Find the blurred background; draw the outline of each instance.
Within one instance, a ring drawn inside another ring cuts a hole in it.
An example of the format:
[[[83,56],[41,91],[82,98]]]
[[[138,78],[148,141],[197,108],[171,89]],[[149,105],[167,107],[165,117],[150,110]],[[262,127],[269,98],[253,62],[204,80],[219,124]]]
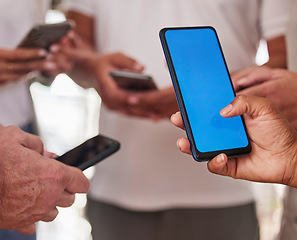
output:
[[[41,137],[45,144],[46,149],[58,154],[62,154],[87,139],[95,135],[99,132],[99,122],[100,98],[94,89],[84,89],[77,85],[66,74],[61,74],[56,77],[51,86],[45,86],[37,82],[32,84],[30,88],[37,116]],[[40,240],[71,240],[91,240],[91,227],[84,215],[84,208],[86,204],[86,195],[82,194],[77,194],[75,203],[72,207],[65,209],[59,208],[60,215],[51,223],[38,222],[37,233],[37,239]],[[276,236],[279,230],[282,210],[284,186],[273,184],[263,184],[255,183],[253,186],[255,196],[257,200],[257,212],[259,219],[261,236],[261,240],[271,240]],[[51,23],[66,20],[63,12],[66,3],[62,0],[52,0],[52,9],[47,14],[46,22]],[[268,56],[265,42],[262,42],[259,48],[257,59],[257,64],[262,64],[268,60]],[[89,168],[84,173],[90,178],[92,177],[93,169]]]

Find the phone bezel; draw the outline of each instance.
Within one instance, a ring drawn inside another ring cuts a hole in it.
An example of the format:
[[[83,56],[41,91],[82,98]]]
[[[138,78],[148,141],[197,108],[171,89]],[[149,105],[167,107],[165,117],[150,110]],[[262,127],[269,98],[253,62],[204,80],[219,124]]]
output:
[[[193,26],[189,27],[167,27],[160,30],[159,35],[164,53],[169,70],[172,81],[180,110],[188,139],[189,139],[191,147],[191,151],[194,159],[198,161],[208,161],[216,156],[221,153],[225,153],[229,157],[235,157],[248,154],[251,152],[251,145],[248,136],[246,126],[244,121],[243,116],[240,116],[243,123],[244,129],[248,139],[248,145],[244,147],[238,148],[228,149],[224,149],[217,151],[204,152],[200,152],[197,148],[194,139],[191,126],[190,125],[187,112],[185,106],[182,95],[180,89],[177,77],[170,53],[165,35],[167,31],[175,30],[198,29],[210,29],[214,31],[224,62],[232,88],[235,97],[236,96],[235,92],[225,58],[217,33],[214,27],[210,26]]]

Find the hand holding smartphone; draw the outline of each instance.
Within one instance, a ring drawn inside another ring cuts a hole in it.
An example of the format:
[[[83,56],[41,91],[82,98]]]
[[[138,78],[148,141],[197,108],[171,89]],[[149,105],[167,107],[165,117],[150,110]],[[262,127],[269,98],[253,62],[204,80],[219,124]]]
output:
[[[229,157],[233,157],[250,153],[251,147],[247,135],[244,122],[242,116],[227,119],[220,116],[220,110],[226,106],[234,99],[235,95],[234,91],[223,53],[215,29],[211,27],[183,27],[179,28],[165,28],[160,31],[160,38],[169,69],[188,138],[190,142],[192,154],[195,160],[202,161],[211,159],[220,153],[224,153]]]
[[[119,142],[115,140],[99,134],[96,136],[88,140],[57,158],[56,159],[61,162],[68,165],[76,167],[82,170],[84,170],[91,166],[92,166],[98,163],[119,150],[120,146]]]
[[[47,49],[53,44],[58,42],[65,36],[68,31],[74,27],[74,22],[70,21],[66,21],[64,22],[52,24],[42,24],[34,26],[27,34],[17,47],[28,48],[42,48]]]
[[[118,87],[126,90],[135,91],[142,91],[155,90],[158,88],[157,87],[153,80],[151,76],[132,72],[124,71],[114,71],[110,72],[110,75],[114,80],[117,83]]]

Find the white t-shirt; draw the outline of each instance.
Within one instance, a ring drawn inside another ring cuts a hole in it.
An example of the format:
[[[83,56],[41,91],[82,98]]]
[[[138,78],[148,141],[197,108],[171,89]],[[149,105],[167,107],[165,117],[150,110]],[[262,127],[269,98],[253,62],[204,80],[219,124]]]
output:
[[[45,10],[49,8],[49,0],[0,0],[0,48],[10,49],[14,49],[34,24],[44,22]],[[0,123],[4,125],[13,125],[22,126],[33,120],[33,114],[32,105],[27,84],[23,81],[19,83],[0,86]]]
[[[158,35],[160,29],[167,26],[212,25],[217,29],[230,71],[238,70],[255,64],[255,55],[261,37],[268,39],[285,34],[290,4],[290,0],[199,0],[70,0],[70,9],[92,16],[95,21],[96,41],[98,52],[108,52],[121,51],[133,57],[146,66],[146,72],[152,75],[160,89],[172,85],[165,62]],[[167,119],[157,123],[139,118],[122,116],[103,107],[100,116],[100,132],[119,140],[121,144],[121,150],[110,158],[97,165],[96,172],[91,185],[90,196],[95,199],[112,203],[124,207],[137,210],[155,210],[176,207],[219,207],[230,206],[247,203],[253,201],[253,197],[247,182],[214,175],[208,172],[205,163],[197,163],[191,157],[181,153],[176,146],[176,140],[186,134],[173,126]]]

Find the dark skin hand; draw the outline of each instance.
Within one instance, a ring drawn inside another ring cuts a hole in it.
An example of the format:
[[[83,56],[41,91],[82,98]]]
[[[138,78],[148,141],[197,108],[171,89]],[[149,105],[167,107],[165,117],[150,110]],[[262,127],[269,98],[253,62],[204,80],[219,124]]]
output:
[[[293,187],[297,187],[297,134],[295,130],[281,114],[275,105],[270,101],[266,99],[252,96],[242,96],[235,97],[234,101],[220,112],[222,116],[227,118],[237,116],[244,114],[244,117],[252,147],[252,151],[249,155],[235,158],[228,159],[225,154],[220,154],[208,163],[208,168],[210,172],[217,174],[234,178],[260,182],[277,183],[288,185]],[[191,155],[190,144],[187,138],[182,138],[178,140],[177,144],[181,151]],[[171,117],[172,123],[178,127],[184,129],[184,127],[180,113],[178,112]]]
[[[251,86],[238,92],[237,94],[249,95],[253,95],[267,98],[273,101],[281,111],[283,115],[287,118],[294,128],[297,129],[297,103],[296,99],[297,85],[297,73],[292,72],[282,69],[258,68],[257,71],[251,72],[244,77],[242,81],[242,86]]]

